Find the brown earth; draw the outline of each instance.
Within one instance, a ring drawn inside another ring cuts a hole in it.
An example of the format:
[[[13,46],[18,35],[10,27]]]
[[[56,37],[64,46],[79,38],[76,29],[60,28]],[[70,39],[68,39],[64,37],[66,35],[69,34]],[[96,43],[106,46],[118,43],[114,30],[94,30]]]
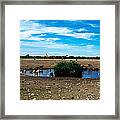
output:
[[[62,61],[62,59],[35,59],[37,60],[29,59],[22,59],[21,57],[20,62],[20,68],[22,69],[27,68],[27,69],[31,68],[35,69],[34,68],[42,66],[45,68],[51,68],[55,66],[58,62]],[[96,59],[78,59],[77,62],[78,63],[82,65],[88,66],[86,65],[90,64],[92,65],[96,68],[99,68],[100,70],[100,60]],[[71,59],[71,60],[70,59],[67,59],[63,61],[69,61],[73,60],[71,61],[77,61],[75,59]]]
[[[100,98],[100,80],[96,79],[89,79],[75,78],[67,77],[49,78],[32,77],[26,76],[21,76],[20,79],[20,99],[23,100],[99,100]]]

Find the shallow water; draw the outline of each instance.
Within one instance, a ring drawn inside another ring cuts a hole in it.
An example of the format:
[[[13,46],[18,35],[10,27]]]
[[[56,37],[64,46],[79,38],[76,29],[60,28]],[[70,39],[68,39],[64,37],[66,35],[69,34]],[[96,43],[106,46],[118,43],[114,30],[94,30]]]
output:
[[[86,70],[88,71],[83,71],[82,76],[82,78],[100,78],[100,71],[92,71]]]
[[[54,69],[44,69],[40,70],[36,73],[32,72],[32,70],[27,70],[24,72],[21,71],[21,75],[30,76],[34,76],[47,77],[54,77],[55,76],[54,73]],[[82,78],[97,78],[95,79],[100,78],[100,71],[92,71],[86,70],[88,71],[83,71],[82,76]]]

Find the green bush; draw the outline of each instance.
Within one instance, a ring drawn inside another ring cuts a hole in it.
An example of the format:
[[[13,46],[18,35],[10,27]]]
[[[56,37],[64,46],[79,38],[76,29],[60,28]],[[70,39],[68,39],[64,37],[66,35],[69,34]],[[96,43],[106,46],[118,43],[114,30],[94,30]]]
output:
[[[54,72],[56,77],[80,77],[81,78],[82,77],[82,73],[83,69],[81,65],[76,63],[77,62],[71,61],[72,62],[61,61],[63,62],[59,62],[54,68],[55,72]]]

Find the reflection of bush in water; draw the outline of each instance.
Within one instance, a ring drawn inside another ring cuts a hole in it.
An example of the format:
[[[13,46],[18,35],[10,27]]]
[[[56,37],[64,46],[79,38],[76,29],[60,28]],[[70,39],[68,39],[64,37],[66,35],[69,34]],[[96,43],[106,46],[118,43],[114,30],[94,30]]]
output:
[[[59,62],[54,68],[55,72],[54,72],[56,77],[78,77],[82,78],[82,72],[83,70],[81,65],[76,62],[72,61],[71,62],[61,61],[63,62]]]

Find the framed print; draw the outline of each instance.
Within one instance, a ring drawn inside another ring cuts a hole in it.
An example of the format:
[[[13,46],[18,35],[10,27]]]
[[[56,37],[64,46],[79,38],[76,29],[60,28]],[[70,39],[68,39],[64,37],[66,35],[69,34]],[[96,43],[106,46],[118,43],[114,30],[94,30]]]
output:
[[[72,1],[67,1],[5,1],[1,2],[1,79],[1,118],[6,119],[119,119],[119,60],[118,62],[119,54],[119,1],[80,1]]]

